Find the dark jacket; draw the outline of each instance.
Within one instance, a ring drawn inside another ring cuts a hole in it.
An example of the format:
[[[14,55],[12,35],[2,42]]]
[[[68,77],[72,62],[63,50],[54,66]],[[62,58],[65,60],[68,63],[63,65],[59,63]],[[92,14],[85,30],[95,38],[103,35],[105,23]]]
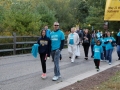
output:
[[[83,34],[83,41],[82,45],[86,45],[90,46],[90,41],[91,37],[89,33],[87,34]],[[84,37],[87,37],[88,38],[87,42]]]
[[[39,54],[42,53],[46,53],[48,57],[50,57],[51,45],[50,39],[49,38],[45,36],[46,37],[39,37],[37,42],[39,45],[38,50]]]

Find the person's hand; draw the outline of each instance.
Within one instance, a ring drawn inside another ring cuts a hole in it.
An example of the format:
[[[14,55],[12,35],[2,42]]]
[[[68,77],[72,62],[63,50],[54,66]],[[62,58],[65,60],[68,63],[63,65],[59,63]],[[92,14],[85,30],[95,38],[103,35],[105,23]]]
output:
[[[85,39],[88,40],[88,38]]]
[[[109,40],[109,42],[112,42],[112,40]]]
[[[51,57],[47,57],[47,60],[51,59],[49,58]]]

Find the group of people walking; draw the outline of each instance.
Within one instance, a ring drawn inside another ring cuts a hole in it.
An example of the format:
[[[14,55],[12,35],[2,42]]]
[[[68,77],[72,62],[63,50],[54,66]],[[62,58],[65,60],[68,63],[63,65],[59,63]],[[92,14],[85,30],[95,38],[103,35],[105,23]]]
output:
[[[117,48],[118,58],[119,56],[118,60],[120,60],[120,31],[118,32],[116,40],[115,38],[111,36],[110,32],[108,31],[103,34],[98,30],[96,33],[94,29],[90,34],[88,29],[81,30],[80,31],[78,27],[77,30],[73,27],[70,32],[68,36],[67,37],[67,41],[69,57],[72,63],[74,63],[76,58],[79,56],[80,56],[80,45],[82,45],[84,50],[85,58],[83,59],[88,60],[89,47],[91,47],[91,58],[94,58],[95,69],[96,67],[97,71],[101,70],[99,68],[100,64],[100,60],[102,61],[106,61],[110,66],[112,63],[112,54],[113,48],[117,43]],[[63,32],[64,31],[61,31],[59,27],[59,23],[58,22],[54,22],[53,26],[54,28],[53,32],[48,29],[48,26],[45,26],[43,30],[41,31],[41,35],[38,40],[37,43],[39,46],[38,45],[38,50],[40,57],[42,68],[43,73],[42,73],[41,77],[44,78],[46,78],[47,77],[46,72],[46,60],[49,59],[50,55],[52,56],[52,59],[54,63],[54,75],[52,79],[54,81],[58,80],[61,76],[60,71],[59,61],[62,57],[61,52],[64,46],[65,36]]]
[[[88,29],[84,29],[84,32],[83,30],[82,35],[78,35],[82,33],[78,33],[78,29],[75,33],[75,30],[73,35],[73,32],[71,28],[71,32],[68,36],[68,49],[69,53],[73,53],[71,54],[73,58],[69,57],[71,58],[71,62],[74,62],[75,58],[78,55],[74,55],[79,51],[75,48],[79,45],[79,42],[82,42],[82,45],[84,50],[85,58],[83,59],[88,60],[88,57],[89,47],[91,47],[91,58],[95,58],[94,59],[95,66],[98,72],[100,69],[99,70],[100,61],[104,61],[108,62],[109,65],[113,64],[112,63],[112,53],[115,46],[117,45],[117,48],[118,58],[119,56],[118,60],[120,60],[120,39],[119,41],[120,37],[120,31],[118,32],[116,40],[112,35],[111,35],[109,31],[107,31],[103,34],[98,30],[97,29],[97,33],[94,29],[90,34]],[[82,36],[80,37],[77,36]]]

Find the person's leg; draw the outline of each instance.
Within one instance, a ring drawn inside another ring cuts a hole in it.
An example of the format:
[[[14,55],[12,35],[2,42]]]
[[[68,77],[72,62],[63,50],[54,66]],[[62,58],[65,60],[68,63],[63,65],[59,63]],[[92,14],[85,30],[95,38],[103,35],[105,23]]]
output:
[[[69,46],[67,47],[71,50],[69,51],[68,49],[69,57],[70,59],[72,56],[72,50],[71,52],[72,48],[73,47]]]
[[[93,58],[94,54],[93,47],[94,49],[94,45],[91,45],[91,54],[92,52],[91,58]]]
[[[106,61],[110,60],[109,59],[108,57],[109,55],[109,50],[106,50]]]
[[[97,61],[98,60],[94,59],[95,68],[97,69]]]
[[[112,55],[113,49],[110,49],[109,52],[109,64],[111,64],[112,60]]]
[[[43,74],[41,76],[42,78],[46,78],[46,62],[45,58],[46,54],[43,53],[41,54],[40,55],[41,62]]]
[[[55,51],[54,56],[54,74],[55,74],[53,78],[51,79],[54,81],[58,80],[60,76],[60,72],[59,63],[60,51],[59,49]]]
[[[100,60],[99,59],[95,60],[97,61],[97,71],[99,71]]]
[[[89,45],[87,45],[86,48],[86,61],[88,59],[88,55],[89,49]]]
[[[62,58],[62,56],[60,52],[60,61]]]
[[[86,59],[85,51],[86,53],[86,49],[85,45],[83,46],[84,52],[85,57]]]
[[[101,61],[104,60],[104,55],[105,54],[101,53]]]
[[[100,64],[100,60],[99,59],[95,61],[97,61],[97,69],[99,69]]]
[[[75,56],[77,47],[78,46],[74,45],[72,47],[72,53],[71,62],[74,62],[75,58],[76,54]]]
[[[106,53],[105,46],[103,46],[103,56],[106,61]]]
[[[55,76],[60,76],[60,72],[59,63],[60,51],[59,49],[55,51],[54,62],[54,67],[55,65],[54,70]]]
[[[118,60],[120,60],[120,45],[117,45],[117,48]]]

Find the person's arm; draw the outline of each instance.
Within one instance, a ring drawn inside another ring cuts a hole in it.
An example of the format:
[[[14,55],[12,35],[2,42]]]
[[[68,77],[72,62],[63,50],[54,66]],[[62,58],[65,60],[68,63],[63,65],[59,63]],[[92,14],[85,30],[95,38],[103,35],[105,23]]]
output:
[[[51,41],[52,40],[48,39],[48,48],[47,53],[47,57],[50,57],[51,47]]]
[[[66,40],[61,40],[61,44],[59,49],[62,50],[64,47],[64,41]]]
[[[61,42],[59,50],[62,50],[64,47],[65,36],[63,32],[61,30]]]

